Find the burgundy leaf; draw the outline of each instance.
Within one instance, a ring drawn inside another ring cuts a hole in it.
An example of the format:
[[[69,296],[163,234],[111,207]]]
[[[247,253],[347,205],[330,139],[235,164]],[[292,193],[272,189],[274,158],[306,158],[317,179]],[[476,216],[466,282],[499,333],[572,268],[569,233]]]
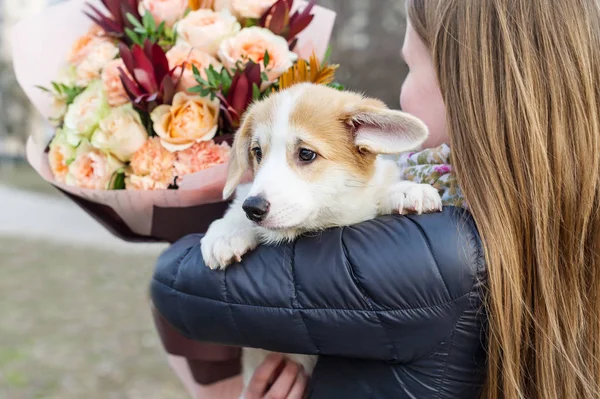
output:
[[[135,67],[133,75],[138,82],[145,87],[148,92],[153,92],[158,89],[158,85],[156,80],[154,68],[152,62],[148,58],[141,47],[137,45],[133,47],[132,54],[134,62]],[[144,79],[146,81],[141,83],[140,78]],[[144,73],[139,73],[138,70],[142,70]]]
[[[257,84],[258,87],[262,86],[261,85],[261,69],[260,65],[250,60],[246,66],[244,73],[248,78],[251,90],[252,88],[252,84]]]
[[[143,93],[139,88],[136,83],[132,80],[130,78],[125,72],[122,68],[119,68],[120,76],[121,81],[125,89],[128,93],[130,98],[136,98],[143,94]]]
[[[245,110],[249,103],[252,97],[252,87],[246,75],[242,74],[239,79],[236,86],[235,91],[230,91],[229,96],[229,103],[232,108],[240,115]]]
[[[119,28],[114,22],[114,21],[107,19],[100,19],[89,13],[84,11],[84,14],[90,18],[93,22],[104,30],[107,34],[111,35],[115,35],[116,32],[118,32]]]
[[[280,3],[276,3],[272,13],[265,19],[266,27],[274,33],[280,35],[287,26],[289,21],[289,10],[286,4]]]
[[[289,40],[294,38],[300,33],[311,23],[314,18],[314,15],[309,15],[305,17],[302,17],[294,22],[295,23],[290,24],[289,31],[287,35]]]
[[[175,84],[170,76],[165,76],[161,84],[160,92],[164,95],[162,99],[163,104],[171,105],[175,94],[176,85]]]
[[[118,47],[119,47],[120,56],[122,59],[127,69],[132,76],[133,76],[133,72],[135,68],[135,65],[132,53],[128,46],[123,43],[119,43]]]
[[[155,74],[157,81],[162,81],[166,76],[170,75],[169,63],[166,54],[159,44],[154,43],[150,47],[146,52],[152,62],[155,69]]]
[[[241,76],[241,72],[237,71],[236,72],[232,78],[232,80],[225,102],[230,103],[232,100],[234,95],[237,88],[237,86]],[[220,91],[219,95],[220,94],[222,96]]]
[[[296,11],[292,16],[290,20],[290,24],[294,22],[295,22],[296,19],[310,15],[311,12],[316,4],[316,0],[309,0],[309,1],[306,7],[300,12],[301,11]]]
[[[133,72],[133,76],[136,81],[145,91],[149,93],[154,93],[159,89],[156,85],[152,76],[144,70],[140,68],[136,68]]]
[[[115,20],[118,20],[120,12],[120,0],[102,0],[102,2],[106,8],[108,10]]]
[[[221,110],[221,114],[224,115],[227,121],[232,127],[236,127],[240,120],[240,116],[232,107],[225,103],[221,103],[220,110]]]
[[[294,38],[289,45],[289,49],[290,51],[294,51],[295,48],[298,42],[298,38]]]

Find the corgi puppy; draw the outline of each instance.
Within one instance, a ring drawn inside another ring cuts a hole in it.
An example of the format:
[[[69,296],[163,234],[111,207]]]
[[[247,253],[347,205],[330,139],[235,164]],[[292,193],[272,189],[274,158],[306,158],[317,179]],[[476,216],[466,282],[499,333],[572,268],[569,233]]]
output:
[[[223,269],[241,258],[260,244],[272,244],[293,240],[303,234],[333,227],[353,225],[382,215],[411,212],[421,213],[442,210],[440,194],[431,186],[401,180],[399,167],[395,161],[380,155],[394,155],[418,148],[428,136],[428,130],[422,121],[403,112],[389,109],[381,101],[350,92],[312,84],[299,84],[251,105],[234,140],[227,180],[224,190],[224,199],[236,194],[233,204],[221,220],[214,221],[201,241],[204,262],[212,269]],[[243,349],[243,377],[246,387],[256,369],[268,355],[267,351],[256,349]],[[316,363],[316,356],[288,355],[310,374]],[[239,184],[248,170],[253,172],[252,184]]]

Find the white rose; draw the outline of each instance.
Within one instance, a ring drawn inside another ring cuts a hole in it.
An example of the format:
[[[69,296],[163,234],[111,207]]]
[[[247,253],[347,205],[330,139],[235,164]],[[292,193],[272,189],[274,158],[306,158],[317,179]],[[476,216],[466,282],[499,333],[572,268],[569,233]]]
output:
[[[220,43],[226,38],[231,36],[240,31],[241,27],[236,18],[226,9],[218,13],[208,9],[198,9],[200,10],[190,12],[184,19],[177,23],[176,28],[178,35],[177,43],[183,43],[212,55],[216,55],[218,51]]]
[[[243,29],[235,36],[227,39],[222,42],[219,50],[219,57],[224,66],[230,70],[234,69],[238,61],[244,59],[250,59],[260,65],[263,71],[266,72],[269,81],[273,82],[292,66],[299,56],[290,50],[287,42],[283,37],[276,35],[266,28],[252,27]],[[264,60],[265,52],[269,53],[269,64],[265,69],[264,65]]]
[[[89,85],[74,101],[68,108],[64,120],[64,130],[67,140],[71,145],[77,146],[83,138],[89,138],[96,128],[101,120],[109,111],[109,106],[103,90],[102,82],[98,80]]]
[[[128,162],[133,154],[141,147],[142,147],[148,138],[147,132],[143,125],[139,116],[131,104],[127,104],[117,108],[112,108],[109,114],[100,121],[98,128],[91,138],[91,144],[95,147],[110,153],[122,162]]]
[[[99,40],[98,43],[91,48],[88,55],[76,67],[76,84],[81,87],[87,87],[91,82],[100,78],[102,71],[106,65],[116,58],[119,53],[118,47],[108,40]]]
[[[242,18],[250,18],[257,19],[261,17],[277,0],[231,0],[231,7],[234,12]]]

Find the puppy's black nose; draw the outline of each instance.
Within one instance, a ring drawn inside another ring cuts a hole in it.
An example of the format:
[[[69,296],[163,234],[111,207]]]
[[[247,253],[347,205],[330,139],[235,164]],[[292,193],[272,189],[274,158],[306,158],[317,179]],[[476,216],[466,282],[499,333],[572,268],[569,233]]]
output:
[[[242,206],[242,207],[246,214],[249,219],[255,222],[259,222],[264,220],[268,213],[270,207],[270,203],[262,197],[258,196],[254,196],[246,199]]]

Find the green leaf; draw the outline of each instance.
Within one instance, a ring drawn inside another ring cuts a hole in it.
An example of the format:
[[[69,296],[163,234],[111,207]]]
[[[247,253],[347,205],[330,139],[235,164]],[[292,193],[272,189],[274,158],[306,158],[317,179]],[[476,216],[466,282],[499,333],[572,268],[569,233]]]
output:
[[[124,190],[125,188],[125,175],[124,170],[120,169],[116,171],[115,172],[111,179],[109,189],[116,190]]]
[[[231,87],[232,82],[232,78],[226,68],[223,68],[221,72],[221,89],[225,95],[227,95]]]
[[[253,88],[252,86],[253,92],[253,99],[255,100],[260,99],[261,95],[261,93],[260,89],[256,83],[253,83]]]
[[[148,12],[146,13],[150,15],[150,16],[148,19],[148,27],[151,32],[155,32],[157,29],[156,21],[155,20],[153,16]]]
[[[62,94],[62,91],[60,85],[55,82],[51,82],[51,84],[54,89],[55,93],[60,94]]]
[[[326,65],[328,63],[332,53],[332,47],[330,44],[327,49],[321,64],[322,67]]]
[[[345,86],[343,84],[335,82],[333,82],[327,85],[327,86],[341,91],[345,90]]]
[[[248,18],[246,19],[245,19],[243,24],[245,28],[250,27],[257,26],[258,24],[258,19],[252,18]]]
[[[135,44],[142,45],[142,41],[138,35],[134,31],[129,28],[125,28],[125,32],[127,35]]]
[[[146,11],[142,17],[144,28],[150,32],[154,31],[156,27],[155,23],[154,18],[150,12]]]
[[[187,88],[187,92],[194,93],[201,93],[205,91],[205,88],[201,86],[195,86],[188,89]]]
[[[69,166],[69,165],[75,161],[75,157],[71,157],[73,158],[70,158],[65,161],[65,165]]]
[[[49,89],[45,87],[38,85],[35,86],[35,87],[40,90],[44,91],[45,92],[51,93],[53,92]]]
[[[264,72],[262,72],[261,75],[261,79],[264,81],[269,81],[269,79],[266,73]]]
[[[216,71],[212,65],[211,64],[207,70],[206,68],[206,72],[208,79],[209,85],[216,88],[218,85],[220,81],[220,76]]]
[[[263,62],[265,68],[267,68],[270,62],[270,56],[268,52],[268,50],[265,50]]]
[[[127,12],[126,17],[128,20],[134,27],[139,28],[144,28],[140,22],[130,13],[128,13]]]

